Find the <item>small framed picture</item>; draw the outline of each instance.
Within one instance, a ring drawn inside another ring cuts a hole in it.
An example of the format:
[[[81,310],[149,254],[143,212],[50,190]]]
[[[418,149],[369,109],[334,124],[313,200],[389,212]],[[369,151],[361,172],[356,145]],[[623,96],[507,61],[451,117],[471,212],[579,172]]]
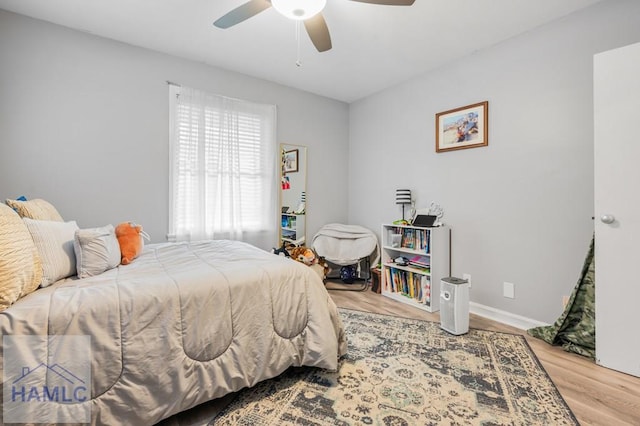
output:
[[[283,173],[289,173],[298,172],[298,148],[293,150],[287,151],[284,152],[283,161]]]
[[[488,145],[488,101],[478,103],[442,112],[436,114],[436,153],[444,152],[462,149],[479,147]]]

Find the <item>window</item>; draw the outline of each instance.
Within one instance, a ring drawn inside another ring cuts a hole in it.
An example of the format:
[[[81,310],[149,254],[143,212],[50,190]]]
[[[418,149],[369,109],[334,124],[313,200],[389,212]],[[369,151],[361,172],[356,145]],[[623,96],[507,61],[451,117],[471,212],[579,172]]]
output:
[[[170,241],[210,239],[230,239],[243,240],[267,249],[277,240],[276,227],[277,194],[276,189],[276,145],[275,138],[276,110],[274,105],[263,105],[207,93],[189,88],[170,85],[170,224],[169,237]]]

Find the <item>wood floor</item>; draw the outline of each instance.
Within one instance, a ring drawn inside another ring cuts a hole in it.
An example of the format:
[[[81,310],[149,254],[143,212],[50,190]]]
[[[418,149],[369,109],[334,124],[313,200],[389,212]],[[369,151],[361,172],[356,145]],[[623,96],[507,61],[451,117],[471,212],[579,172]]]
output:
[[[520,334],[525,336],[529,344],[578,420],[581,425],[620,426],[640,426],[640,378],[635,377],[597,366],[590,360],[574,354],[568,353],[557,347],[553,347],[542,341],[528,336],[525,331],[471,314],[469,327],[502,332]],[[367,290],[363,292],[330,290],[343,286],[335,283],[328,283],[327,287],[331,296],[339,307],[371,312],[439,322],[439,313],[431,313],[409,306]],[[187,426],[206,425],[218,411],[229,403],[230,398],[226,397],[206,403],[165,420],[158,425],[165,426]]]

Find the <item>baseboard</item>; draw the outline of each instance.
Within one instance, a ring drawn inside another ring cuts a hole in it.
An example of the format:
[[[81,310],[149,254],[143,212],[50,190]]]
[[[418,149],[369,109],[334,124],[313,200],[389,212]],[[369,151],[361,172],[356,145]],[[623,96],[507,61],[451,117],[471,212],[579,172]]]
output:
[[[491,307],[479,304],[474,302],[470,302],[470,313],[472,313],[519,329],[526,330],[530,328],[549,325],[549,324],[511,313]]]

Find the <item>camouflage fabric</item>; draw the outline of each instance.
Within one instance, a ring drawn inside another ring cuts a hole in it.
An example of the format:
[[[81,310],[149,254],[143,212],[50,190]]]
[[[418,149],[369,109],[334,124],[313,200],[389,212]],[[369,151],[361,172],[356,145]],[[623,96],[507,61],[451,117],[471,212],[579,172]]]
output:
[[[594,239],[592,238],[589,251],[586,257],[579,280],[570,297],[564,312],[553,325],[532,328],[528,330],[528,334],[541,339],[553,345],[561,345],[564,350],[576,353],[594,359],[595,355],[595,278]]]

